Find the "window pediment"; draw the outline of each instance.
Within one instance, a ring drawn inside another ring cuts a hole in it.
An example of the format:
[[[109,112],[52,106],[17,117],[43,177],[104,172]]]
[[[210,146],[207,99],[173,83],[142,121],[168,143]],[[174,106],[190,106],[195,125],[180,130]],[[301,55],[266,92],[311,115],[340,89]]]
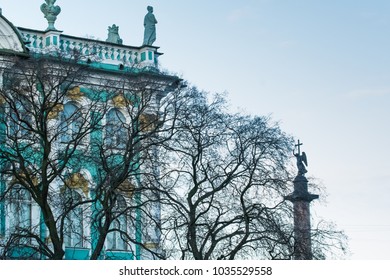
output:
[[[72,173],[65,181],[66,184],[69,188],[74,189],[81,189],[85,195],[87,195],[89,190],[88,186],[89,184],[88,180],[80,173],[76,172],[77,173]]]

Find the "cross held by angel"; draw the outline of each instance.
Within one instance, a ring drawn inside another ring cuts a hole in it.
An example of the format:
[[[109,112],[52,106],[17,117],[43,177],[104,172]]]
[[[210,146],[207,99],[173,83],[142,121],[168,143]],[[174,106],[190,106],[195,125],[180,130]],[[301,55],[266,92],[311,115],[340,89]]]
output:
[[[301,153],[300,150],[300,146],[304,144],[299,141],[301,140],[298,140],[298,144],[295,145],[296,148],[297,146],[298,152],[293,154],[295,156],[297,160],[298,176],[303,176],[307,171],[306,167],[308,166],[306,153],[304,152]]]

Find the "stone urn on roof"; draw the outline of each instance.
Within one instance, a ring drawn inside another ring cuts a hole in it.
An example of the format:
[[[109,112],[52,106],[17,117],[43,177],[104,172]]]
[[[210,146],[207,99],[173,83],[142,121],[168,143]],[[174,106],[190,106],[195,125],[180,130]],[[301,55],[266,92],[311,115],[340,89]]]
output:
[[[48,26],[46,30],[46,31],[55,30],[56,30],[55,26],[54,25],[55,22],[59,13],[61,12],[61,8],[57,5],[56,6],[54,5],[56,1],[57,0],[45,0],[46,3],[43,3],[40,8],[48,22]]]

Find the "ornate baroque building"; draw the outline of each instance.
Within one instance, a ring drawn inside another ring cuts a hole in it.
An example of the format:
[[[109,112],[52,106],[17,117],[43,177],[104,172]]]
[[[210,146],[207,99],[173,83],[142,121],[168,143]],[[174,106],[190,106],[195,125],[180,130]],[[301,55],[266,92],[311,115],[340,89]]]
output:
[[[148,44],[138,47],[124,45],[116,25],[110,26],[107,41],[101,41],[67,35],[53,27],[60,10],[52,1],[48,1],[40,7],[48,22],[48,28],[42,31],[16,26],[0,14],[0,84],[1,88],[0,107],[0,259],[147,259],[162,253],[159,247],[160,239],[158,227],[160,209],[156,198],[145,204],[145,197],[153,196],[150,190],[136,191],[142,189],[143,179],[142,171],[158,172],[158,168],[146,163],[147,159],[158,156],[155,150],[151,152],[143,145],[154,132],[160,111],[160,101],[176,89],[180,82],[177,77],[162,74],[158,67],[159,48]],[[147,34],[150,38],[156,34]]]

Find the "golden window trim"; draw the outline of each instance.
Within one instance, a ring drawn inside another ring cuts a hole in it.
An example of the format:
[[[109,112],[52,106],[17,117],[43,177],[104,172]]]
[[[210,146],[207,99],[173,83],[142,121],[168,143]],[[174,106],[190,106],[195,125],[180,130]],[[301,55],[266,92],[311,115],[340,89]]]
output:
[[[48,119],[54,119],[58,117],[59,113],[63,111],[64,109],[64,105],[60,103],[59,103],[55,105],[54,105],[51,111],[49,111],[48,115]]]
[[[125,180],[119,187],[118,189],[121,194],[125,197],[128,198],[132,198],[133,194],[134,196],[135,186],[129,181],[131,180]]]
[[[38,178],[36,176],[29,174],[30,178],[32,181],[34,187],[37,187],[38,183]],[[19,180],[13,175],[11,180],[11,184],[21,184],[21,180]],[[18,172],[19,175],[25,183],[27,181],[27,177],[25,173],[23,172]]]
[[[139,118],[140,127],[141,131],[145,131],[148,132],[152,131],[156,128],[158,120],[158,119],[157,115],[153,114],[149,114],[143,113],[145,114],[141,114]]]
[[[152,242],[146,242],[145,244],[144,242],[144,247],[150,250],[157,249],[159,245],[158,243]]]
[[[131,103],[126,99],[123,93],[120,93],[116,95],[112,98],[112,100],[114,107],[118,108],[122,108],[127,106],[127,105]]]
[[[84,94],[81,90],[79,86],[75,86],[77,87],[73,87],[72,89],[68,90],[67,95],[68,98],[74,101],[80,100],[84,95]]]
[[[78,172],[74,172],[76,173],[72,173],[65,181],[66,186],[67,186],[72,189],[78,189],[82,190],[85,195],[87,195],[89,190],[89,183],[87,179],[80,173]]]

